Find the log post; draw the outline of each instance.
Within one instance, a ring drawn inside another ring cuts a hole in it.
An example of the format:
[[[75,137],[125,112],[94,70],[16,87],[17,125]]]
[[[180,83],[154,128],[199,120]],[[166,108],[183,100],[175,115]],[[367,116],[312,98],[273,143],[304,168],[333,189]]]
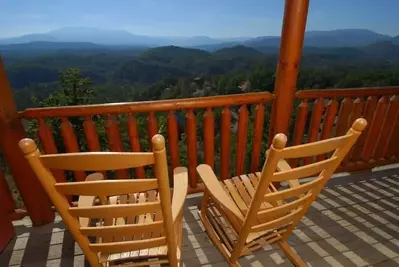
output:
[[[0,205],[0,253],[3,251],[9,242],[13,237],[15,233],[13,224],[8,212],[7,211],[6,206]]]
[[[281,38],[279,57],[276,76],[274,92],[276,95],[275,106],[273,113],[275,125],[272,126],[273,133],[283,133],[288,134],[289,127],[294,101],[294,96],[296,88],[299,66],[302,50],[305,31],[309,4],[309,0],[286,0]]]
[[[40,184],[18,146],[18,142],[22,139],[26,137],[24,128],[17,112],[17,108],[11,88],[6,76],[6,73],[0,57],[0,149],[5,159],[24,202],[26,208],[30,216],[34,226],[38,226],[53,222],[54,216],[54,212],[52,211],[49,199]]]

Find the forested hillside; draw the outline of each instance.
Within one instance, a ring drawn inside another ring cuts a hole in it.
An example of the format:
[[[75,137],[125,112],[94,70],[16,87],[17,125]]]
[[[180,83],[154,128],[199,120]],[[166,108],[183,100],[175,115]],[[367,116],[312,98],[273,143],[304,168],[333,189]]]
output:
[[[70,45],[55,42],[53,47],[48,43],[32,43],[13,46],[0,46],[0,52],[5,63],[8,77],[15,92],[20,109],[35,106],[30,99],[34,96],[39,99],[45,99],[50,93],[59,89],[58,80],[59,72],[72,68],[79,69],[85,77],[89,77],[92,81],[96,95],[93,101],[99,103],[115,101],[146,100],[237,93],[248,91],[272,91],[278,55],[276,47],[252,47],[241,45],[219,49],[213,52],[198,49],[167,46],[148,49],[143,47],[121,47],[111,49],[105,46],[82,44]],[[362,47],[341,47],[335,48],[305,47],[301,61],[298,89],[309,88],[338,88],[368,86],[399,85],[399,46],[389,42],[382,42]]]

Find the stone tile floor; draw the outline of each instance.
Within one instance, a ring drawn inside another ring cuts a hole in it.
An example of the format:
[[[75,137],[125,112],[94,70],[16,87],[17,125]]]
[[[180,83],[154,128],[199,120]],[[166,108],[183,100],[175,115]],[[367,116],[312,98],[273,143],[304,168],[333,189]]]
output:
[[[295,250],[309,266],[399,266],[399,169],[393,169],[374,172],[364,173],[332,179],[308,212],[290,238],[289,242]],[[81,251],[63,224],[61,218],[57,216],[55,223],[37,228],[33,228],[28,218],[15,222],[16,236],[0,256],[0,266],[84,266],[85,262]],[[198,217],[197,213],[201,198],[198,194],[187,199],[184,212],[183,266],[189,267],[194,266],[228,266],[219,253],[209,240]],[[240,262],[242,266],[293,266],[276,246],[268,246],[252,255],[242,258]]]

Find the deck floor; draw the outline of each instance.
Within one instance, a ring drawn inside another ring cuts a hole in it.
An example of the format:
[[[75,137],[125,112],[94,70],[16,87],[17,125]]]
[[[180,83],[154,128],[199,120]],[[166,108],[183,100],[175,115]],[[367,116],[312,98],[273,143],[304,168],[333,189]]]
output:
[[[366,173],[332,179],[300,223],[289,241],[295,250],[309,266],[399,266],[399,169]],[[0,266],[84,266],[85,262],[81,251],[57,215],[56,223],[37,228],[33,228],[28,218],[15,222],[16,236],[0,256]],[[186,200],[184,215],[183,266],[189,267],[196,266],[228,266],[208,238],[205,232],[197,214],[201,196],[193,196]],[[281,253],[277,246],[268,246],[252,255],[242,258],[240,262],[242,266],[293,266],[289,260]]]

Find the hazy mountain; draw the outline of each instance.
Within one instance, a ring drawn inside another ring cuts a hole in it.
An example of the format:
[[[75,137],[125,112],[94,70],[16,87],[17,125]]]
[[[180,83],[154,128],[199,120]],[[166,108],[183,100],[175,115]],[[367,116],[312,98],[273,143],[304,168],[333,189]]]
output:
[[[366,53],[369,57],[387,60],[388,61],[394,60],[398,60],[399,58],[399,45],[396,45],[391,42],[379,42],[381,43],[377,43],[363,47],[360,50]]]
[[[107,46],[86,42],[55,42],[40,41],[36,42],[22,43],[14,44],[0,45],[0,51],[13,51],[34,50],[67,50],[98,49],[104,49],[108,48]]]
[[[18,37],[14,37],[10,38],[0,39],[0,44],[18,44],[34,42],[54,42],[58,41],[55,37],[48,34],[29,34],[27,35],[23,35]]]
[[[152,36],[136,35],[124,30],[114,30],[100,29],[85,27],[70,27],[55,30],[42,34],[33,34],[0,40],[0,44],[17,44],[41,41],[50,42],[83,42],[107,45],[144,46],[154,47],[171,45],[196,48],[212,52],[222,48],[243,45],[251,47],[263,52],[270,53],[274,53],[280,44],[280,36],[261,36],[253,38],[240,37],[234,38],[212,38],[205,36],[180,37],[166,36]],[[357,29],[343,29],[345,30],[321,31],[310,31],[306,32],[304,45],[315,47],[356,47],[369,45],[378,42],[391,41],[399,45],[399,36],[393,38],[387,35],[383,35],[369,30]]]
[[[362,46],[372,44],[378,42],[384,41],[388,41],[392,39],[392,37],[387,35],[383,35],[369,30],[359,29],[343,29],[345,30],[321,31],[312,31],[306,32],[305,39],[305,46],[328,47],[339,47],[337,46],[345,47],[343,46],[349,47]]]
[[[344,30],[322,31],[309,31],[305,33],[304,45],[308,47],[356,47],[369,45],[378,42],[394,40],[391,36],[379,34],[369,30],[357,29],[342,29]],[[241,42],[247,46],[252,47],[260,51],[268,53],[273,53],[276,51],[273,48],[279,47],[281,40],[279,36],[260,36]],[[223,46],[228,47],[232,45],[229,42],[224,44],[218,44],[214,47],[212,46],[208,46],[201,48],[209,51],[213,51]],[[395,37],[398,43],[399,45],[399,37]]]
[[[262,57],[263,55],[261,52],[253,48],[242,45],[238,45],[231,47],[225,48],[218,50],[213,53],[213,57],[217,59],[228,59],[237,58],[252,59],[256,59]]]
[[[244,37],[217,39],[211,38],[207,36],[174,37],[172,36],[154,36],[136,35],[124,30],[116,30],[100,29],[88,27],[68,27],[55,30],[42,34],[33,34],[10,38],[0,40],[0,44],[13,44],[35,42],[39,41],[66,42],[85,42],[108,45],[134,45],[155,46],[176,45],[190,47],[188,46],[205,45],[211,45],[225,42],[236,41],[242,41],[248,39]]]

